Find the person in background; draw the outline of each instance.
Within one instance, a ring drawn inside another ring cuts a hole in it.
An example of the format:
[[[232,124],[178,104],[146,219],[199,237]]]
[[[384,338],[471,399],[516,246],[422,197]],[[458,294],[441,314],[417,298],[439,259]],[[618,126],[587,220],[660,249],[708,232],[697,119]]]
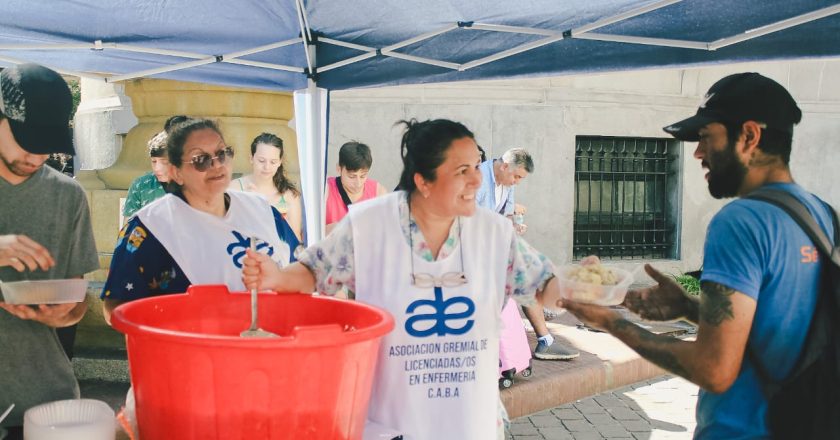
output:
[[[294,292],[321,292],[332,295],[344,287],[354,293],[355,299],[388,310],[395,318],[395,330],[382,339],[367,419],[398,432],[413,440],[459,439],[464,440],[485,440],[503,437],[498,384],[499,340],[502,307],[509,296],[527,304],[540,297],[545,304],[557,304],[559,288],[552,263],[514,232],[512,222],[485,209],[476,209],[475,196],[481,184],[479,153],[472,132],[460,123],[442,119],[407,123],[400,148],[404,166],[398,191],[357,206],[338,224],[327,238],[303,251],[299,262],[282,269],[266,257],[249,251],[242,274],[247,287]],[[419,377],[429,375],[444,383],[422,384]],[[440,354],[439,347],[461,347],[457,353]],[[452,358],[450,366],[441,365]]]
[[[158,133],[149,140],[147,144],[151,161],[152,171],[141,176],[134,180],[129,188],[123,210],[123,215],[126,220],[143,207],[166,194],[169,180],[169,162],[166,150],[167,134],[172,126],[188,119],[186,115],[175,115],[165,121],[163,131]]]
[[[0,74],[0,230],[0,278],[5,282],[76,278],[99,268],[88,205],[84,190],[75,180],[43,165],[51,153],[74,154],[74,149],[69,126],[72,98],[68,86],[58,73],[36,64],[23,64],[4,69]],[[29,408],[49,401],[79,398],[79,389],[72,366],[57,337],[55,329],[70,326],[80,321],[86,312],[85,302],[54,305],[13,305],[0,301],[0,413],[14,402],[15,408],[1,424],[9,430],[8,440],[22,440],[23,413]]]
[[[165,186],[169,181],[169,162],[166,149],[167,137],[166,131],[161,131],[151,138],[147,145],[150,158],[152,171],[145,174],[134,180],[128,190],[123,210],[123,216],[128,219],[145,206],[166,194]]]
[[[273,134],[267,133],[262,133],[253,140],[250,148],[251,156],[252,173],[235,180],[230,184],[230,190],[251,191],[265,196],[269,203],[278,210],[291,227],[299,241],[303,243],[303,213],[301,193],[292,181],[286,176],[283,164],[284,158],[284,147],[282,139]]]
[[[480,168],[483,178],[481,187],[476,196],[477,204],[494,212],[510,218],[518,234],[525,233],[526,227],[521,219],[525,211],[525,207],[514,202],[515,186],[534,171],[534,163],[532,157],[524,148],[514,148],[505,152],[501,158],[487,160],[481,163]],[[579,352],[561,345],[547,329],[544,306],[538,302],[535,304],[523,306],[523,312],[531,324],[537,337],[537,344],[534,350],[534,356],[539,359],[548,360],[569,360],[579,357]]]
[[[350,205],[385,194],[387,190],[375,180],[367,178],[372,165],[372,159],[370,148],[366,145],[352,140],[342,145],[339,151],[339,161],[336,168],[338,176],[327,178],[326,201],[326,226],[325,231],[328,235],[338,222],[347,215]]]
[[[242,291],[241,264],[252,238],[256,238],[256,248],[284,267],[294,260],[292,252],[299,244],[292,230],[276,209],[259,195],[238,191],[227,191],[231,180],[233,150],[225,141],[217,124],[211,120],[190,118],[172,126],[168,135],[167,152],[171,167],[174,191],[148,205],[129,220],[120,233],[114,252],[109,274],[101,294],[106,321],[110,321],[111,311],[124,302],[152,296],[185,292],[190,284],[226,284],[231,291]]]

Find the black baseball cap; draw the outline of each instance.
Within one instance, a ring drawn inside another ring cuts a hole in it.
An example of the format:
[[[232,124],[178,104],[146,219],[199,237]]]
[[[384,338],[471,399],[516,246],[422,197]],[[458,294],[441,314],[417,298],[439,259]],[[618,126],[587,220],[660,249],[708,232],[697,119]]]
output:
[[[74,154],[72,135],[69,124],[72,108],[72,98],[68,85],[58,73],[48,68],[35,64],[21,64],[3,70],[0,74],[0,111],[8,120],[15,139],[22,148],[33,154],[46,154],[57,153]]]
[[[766,128],[786,133],[792,135],[794,125],[800,122],[802,113],[790,93],[776,81],[753,72],[730,75],[719,80],[709,89],[695,115],[691,117],[665,127],[662,129],[681,141],[699,141],[699,130],[710,123],[717,122],[742,123],[750,120],[766,124]]]

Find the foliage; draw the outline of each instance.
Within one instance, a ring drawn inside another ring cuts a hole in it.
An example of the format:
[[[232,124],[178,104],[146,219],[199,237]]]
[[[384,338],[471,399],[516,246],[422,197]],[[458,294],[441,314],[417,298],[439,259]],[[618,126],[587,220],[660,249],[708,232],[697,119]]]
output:
[[[676,281],[686,290],[686,292],[692,295],[699,295],[700,291],[700,281],[696,278],[692,276],[685,274],[681,274],[683,275],[673,276]]]
[[[73,121],[76,111],[81,99],[81,91],[80,80],[75,78],[65,78],[71,92],[72,100],[73,104],[71,112],[71,126],[73,123]]]

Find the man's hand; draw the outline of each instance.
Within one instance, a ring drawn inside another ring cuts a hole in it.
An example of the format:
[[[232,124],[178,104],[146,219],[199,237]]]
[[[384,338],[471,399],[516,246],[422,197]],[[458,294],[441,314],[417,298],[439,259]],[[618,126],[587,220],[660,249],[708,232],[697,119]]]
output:
[[[622,319],[621,314],[617,311],[608,307],[572,301],[573,300],[563,299],[562,302],[563,307],[584,323],[591,327],[601,330],[609,331],[615,322]]]
[[[82,318],[86,312],[87,306],[85,302],[51,305],[42,304],[37,306],[21,305],[13,305],[0,302],[0,307],[20,319],[36,321],[51,327],[66,327],[78,323]]]
[[[666,321],[684,318],[696,323],[698,319],[698,301],[689,296],[681,286],[673,279],[663,274],[646,263],[645,270],[658,284],[649,288],[628,291],[622,305],[644,319],[654,321]]]
[[[0,267],[5,266],[10,266],[21,273],[28,268],[31,272],[39,269],[46,271],[56,264],[53,258],[45,247],[24,235],[0,235]]]

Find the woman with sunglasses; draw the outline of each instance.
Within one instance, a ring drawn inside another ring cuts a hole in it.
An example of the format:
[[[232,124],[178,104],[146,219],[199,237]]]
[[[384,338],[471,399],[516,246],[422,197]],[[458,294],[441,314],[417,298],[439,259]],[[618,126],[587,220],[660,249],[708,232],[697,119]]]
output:
[[[256,250],[283,267],[295,259],[291,253],[299,244],[294,233],[278,211],[256,194],[232,191],[226,192],[231,180],[233,149],[226,143],[218,126],[211,120],[189,118],[173,126],[168,134],[167,151],[171,168],[171,181],[175,183],[175,191],[142,208],[121,231],[114,253],[108,278],[102,292],[106,321],[115,307],[124,302],[156,295],[185,292],[190,284],[225,284],[232,290],[244,290],[241,275],[242,261],[253,236],[256,240]]]
[[[355,299],[387,309],[395,317],[395,330],[383,339],[367,418],[373,422],[396,430],[413,440],[449,438],[483,440],[502,437],[498,383],[499,333],[502,306],[509,295],[529,304],[540,294],[544,304],[556,304],[560,294],[551,263],[513,231],[512,222],[476,205],[475,196],[481,183],[480,154],[472,133],[460,123],[444,120],[406,122],[401,148],[404,167],[397,192],[372,200],[350,211],[326,239],[305,250],[298,262],[282,269],[263,256],[249,252],[242,275],[246,286],[290,292],[335,292],[344,285],[355,294]]]

